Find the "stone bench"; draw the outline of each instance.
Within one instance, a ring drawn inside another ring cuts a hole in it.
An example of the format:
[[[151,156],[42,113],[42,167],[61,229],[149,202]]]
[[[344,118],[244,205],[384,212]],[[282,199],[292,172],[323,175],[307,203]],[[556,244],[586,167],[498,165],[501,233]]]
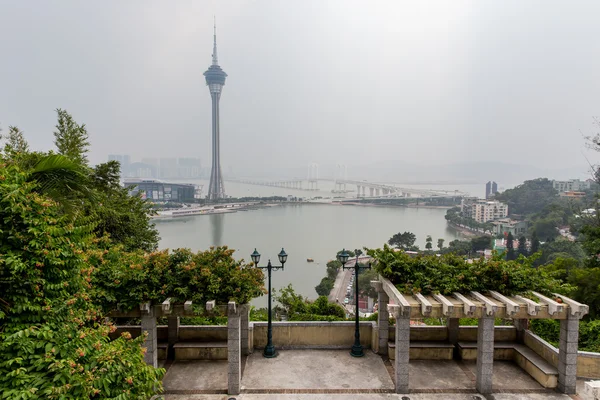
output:
[[[494,360],[514,360],[514,347],[516,343],[510,342],[494,342]],[[476,360],[477,356],[477,342],[458,342],[457,345],[459,357],[463,360],[469,361],[472,360]]]
[[[228,354],[227,342],[178,342],[173,345],[174,354],[176,360],[227,360]]]
[[[509,342],[494,342],[494,360],[512,360],[516,363],[541,385],[546,388],[556,388],[558,381],[558,370],[534,351],[525,345]],[[463,360],[476,360],[477,356],[477,342],[459,342],[457,346],[459,350],[459,354]]]
[[[452,360],[453,356],[454,346],[448,342],[415,341],[410,342],[409,359],[414,360]],[[395,343],[391,340],[388,344],[388,355],[391,360],[395,360]]]

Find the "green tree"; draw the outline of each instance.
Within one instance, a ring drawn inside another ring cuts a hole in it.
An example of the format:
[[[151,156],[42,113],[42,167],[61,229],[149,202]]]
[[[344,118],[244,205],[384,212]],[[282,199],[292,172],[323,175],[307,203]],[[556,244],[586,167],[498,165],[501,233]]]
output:
[[[581,246],[577,243],[564,238],[559,238],[553,241],[544,243],[541,247],[542,254],[539,259],[539,263],[544,264],[550,262],[559,257],[566,258],[573,258],[582,263],[586,255]]]
[[[527,215],[536,213],[540,211],[546,206],[553,202],[558,197],[558,193],[553,187],[552,181],[545,178],[537,178],[539,179],[529,180],[516,187],[495,195],[495,199],[504,202],[508,204],[509,215]]]
[[[375,270],[371,269],[364,269],[359,272],[358,283],[360,292],[371,298],[375,299],[378,298],[378,293],[376,289],[371,285],[371,281],[378,280],[378,274]]]
[[[537,235],[536,231],[534,230],[531,237],[531,249],[530,247],[531,254],[534,254],[538,252],[540,247],[540,242]]]
[[[334,283],[335,281],[327,277],[324,277],[319,284],[315,288],[315,290],[319,296],[328,296],[333,288],[334,287]]]
[[[460,255],[462,256],[470,254],[472,250],[471,242],[467,241],[462,241],[457,239],[450,242],[448,248],[443,250],[442,253],[451,253],[456,255]]]
[[[87,165],[87,156],[89,144],[89,138],[85,124],[78,124],[66,110],[56,109],[58,120],[54,134],[55,138],[55,144],[59,154],[64,155],[80,165]]]
[[[491,248],[491,237],[489,236],[479,236],[471,239],[471,243],[472,251],[476,252],[477,251],[483,251],[483,250]]]
[[[509,232],[506,241],[506,248],[507,252],[506,256],[506,260],[515,260],[516,258],[516,254],[514,248],[514,237],[511,232]]]
[[[426,239],[426,244],[425,248],[428,250],[431,250],[432,248],[432,238],[429,234]]]
[[[397,248],[405,250],[409,250],[413,248],[416,240],[416,236],[412,233],[407,231],[403,233],[399,233],[395,234],[389,239],[388,244]]]
[[[445,240],[441,238],[437,240],[437,247],[438,247],[440,251],[444,248],[443,247]]]
[[[528,256],[527,246],[526,242],[526,238],[524,236],[520,236],[518,240],[518,247],[517,252],[519,255]]]
[[[40,399],[124,398],[147,399],[161,388],[161,378],[164,372],[145,365],[141,345],[144,337],[132,340],[129,333],[114,341],[108,339],[113,326],[104,322],[101,311],[91,300],[89,279],[93,269],[88,262],[87,250],[92,244],[93,225],[84,217],[75,221],[61,212],[56,202],[39,191],[37,182],[28,180],[29,174],[21,171],[17,165],[1,162],[0,169],[3,183],[0,187],[0,382],[3,398]]]
[[[128,189],[120,186],[120,167],[118,162],[113,161],[98,165],[92,171],[90,179],[95,193],[96,201],[88,203],[87,212],[98,221],[95,232],[98,237],[109,235],[114,242],[123,244],[126,251],[137,249],[142,249],[146,251],[152,251],[157,248],[159,239],[158,232],[149,217],[155,213],[151,203],[143,199],[138,195],[131,196]]]
[[[12,157],[17,155],[21,153],[29,153],[29,145],[24,137],[23,132],[14,126],[9,126],[9,132],[6,137],[6,141],[4,145],[3,151],[8,157]],[[0,134],[0,139],[2,136]]]

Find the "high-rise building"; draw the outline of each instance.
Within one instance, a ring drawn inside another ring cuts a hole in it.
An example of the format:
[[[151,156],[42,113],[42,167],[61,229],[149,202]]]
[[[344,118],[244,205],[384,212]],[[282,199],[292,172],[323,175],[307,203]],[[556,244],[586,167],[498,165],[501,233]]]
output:
[[[214,26],[214,39],[212,59],[212,64],[204,74],[207,85],[209,89],[212,101],[212,164],[208,195],[208,200],[217,200],[225,197],[225,192],[224,188],[220,162],[220,143],[219,114],[219,102],[221,94],[227,75],[218,64],[216,38],[216,26]]]
[[[200,178],[201,174],[201,160],[198,158],[178,158],[178,177],[180,178],[195,179]]]
[[[485,194],[486,199],[488,199],[493,198],[498,191],[498,186],[496,182],[494,181],[488,181],[486,184],[486,196]]]
[[[173,178],[178,178],[178,166],[176,158],[160,158],[159,162],[160,166],[159,172],[159,178],[164,178],[168,179]]]
[[[502,218],[506,218],[508,215],[508,205],[497,201],[490,201],[478,199],[465,199],[461,205],[461,211],[465,217],[471,218],[477,222],[482,223],[495,220]]]

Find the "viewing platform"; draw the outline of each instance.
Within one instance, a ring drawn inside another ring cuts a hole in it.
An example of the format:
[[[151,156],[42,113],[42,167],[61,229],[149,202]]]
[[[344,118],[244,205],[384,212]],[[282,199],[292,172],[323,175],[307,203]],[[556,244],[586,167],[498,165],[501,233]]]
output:
[[[296,321],[273,322],[273,340],[279,350],[277,357],[266,359],[260,352],[266,343],[267,322],[250,322],[248,305],[206,303],[206,312],[220,312],[228,315],[228,326],[185,326],[179,324],[179,316],[198,315],[189,302],[178,306],[167,301],[159,305],[143,304],[139,310],[114,316],[142,317],[142,326],[122,326],[117,333],[128,330],[134,337],[147,330],[147,362],[167,369],[163,382],[167,399],[216,399],[225,394],[236,395],[238,399],[267,398],[323,398],[472,399],[493,393],[495,399],[566,399],[583,389],[585,379],[600,379],[600,354],[577,351],[578,320],[587,313],[587,306],[562,296],[550,298],[534,292],[535,301],[521,296],[504,296],[496,292],[425,296],[400,294],[387,279],[372,282],[379,292],[379,321],[363,321],[359,323],[361,343],[367,350],[362,358],[349,357],[348,350],[354,338],[354,323],[349,321],[332,322]],[[526,319],[550,318],[561,320],[561,338],[558,350],[528,330]],[[438,317],[447,319],[446,326],[410,326],[411,318]],[[513,318],[513,326],[494,326],[494,317]],[[478,318],[478,326],[458,326],[458,318]],[[156,326],[156,317],[167,317],[168,326]],[[390,326],[389,317],[394,317],[395,325]]]

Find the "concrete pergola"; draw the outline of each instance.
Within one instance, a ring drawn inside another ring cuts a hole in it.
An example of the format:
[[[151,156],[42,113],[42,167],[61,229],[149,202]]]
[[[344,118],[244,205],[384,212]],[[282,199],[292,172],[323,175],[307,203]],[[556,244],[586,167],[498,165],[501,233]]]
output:
[[[492,393],[492,386],[494,351],[494,318],[512,318],[518,334],[522,337],[529,319],[560,319],[560,332],[558,374],[558,390],[567,394],[576,394],[576,384],[579,320],[590,311],[588,307],[560,294],[553,294],[561,303],[535,292],[531,293],[539,299],[539,303],[519,295],[507,296],[495,291],[489,291],[484,294],[473,291],[467,294],[455,293],[451,296],[445,296],[438,294],[427,296],[421,294],[409,295],[400,293],[390,281],[380,275],[379,280],[371,282],[378,292],[378,313],[379,352],[387,351],[389,335],[389,319],[390,315],[396,319],[395,334],[395,381],[397,393],[409,393],[409,383],[410,319],[447,318],[448,339],[451,344],[458,344],[459,318],[478,318],[476,377],[476,388],[479,393],[486,394]]]
[[[147,333],[143,346],[146,350],[144,359],[147,364],[158,368],[157,318],[166,316],[168,323],[168,345],[172,346],[179,336],[179,324],[181,316],[196,316],[206,314],[194,310],[192,301],[187,301],[183,304],[172,304],[170,298],[158,305],[153,305],[149,303],[141,303],[139,309],[128,312],[114,312],[109,315],[113,317],[141,318],[141,326],[142,334]],[[226,314],[228,318],[227,328],[228,394],[233,395],[238,395],[240,391],[242,356],[247,356],[250,352],[248,336],[249,332],[249,314],[250,306],[246,304],[239,305],[232,301],[225,305],[217,305],[214,300],[206,303],[205,309],[207,313],[215,313]]]

